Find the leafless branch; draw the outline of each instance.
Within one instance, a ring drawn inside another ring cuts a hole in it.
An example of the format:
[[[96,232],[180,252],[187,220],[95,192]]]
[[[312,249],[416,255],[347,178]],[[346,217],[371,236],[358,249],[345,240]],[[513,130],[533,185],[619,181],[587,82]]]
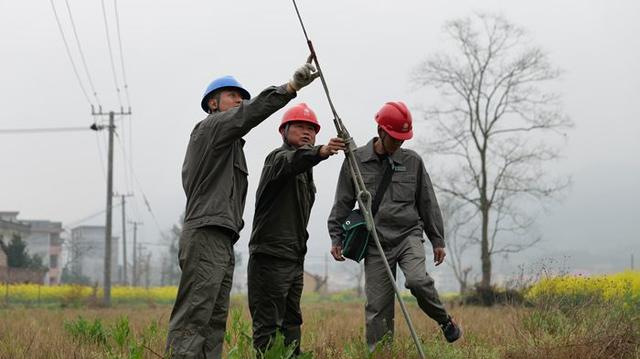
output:
[[[524,30],[512,24],[503,17],[489,14],[477,14],[473,17],[455,20],[445,23],[445,31],[456,47],[456,52],[434,54],[421,63],[412,73],[412,81],[416,87],[429,86],[439,91],[443,105],[435,105],[425,112],[425,117],[434,128],[434,140],[425,146],[429,154],[446,160],[443,165],[445,175],[437,176],[434,185],[439,192],[453,201],[462,203],[454,213],[451,231],[460,242],[455,244],[455,250],[461,250],[480,241],[486,258],[495,253],[512,253],[526,249],[540,241],[509,241],[505,234],[510,233],[512,238],[522,238],[536,218],[528,213],[531,209],[528,201],[558,197],[569,185],[569,179],[551,177],[543,168],[546,163],[558,158],[558,149],[546,145],[542,140],[554,135],[563,138],[573,123],[561,110],[558,94],[543,91],[542,85],[557,79],[561,73],[551,63],[547,54],[540,48],[532,45]],[[475,217],[463,224],[459,222],[461,209],[470,205]],[[484,271],[490,264],[483,267],[483,283],[488,284],[491,274]],[[456,261],[456,276],[463,275],[463,266]]]

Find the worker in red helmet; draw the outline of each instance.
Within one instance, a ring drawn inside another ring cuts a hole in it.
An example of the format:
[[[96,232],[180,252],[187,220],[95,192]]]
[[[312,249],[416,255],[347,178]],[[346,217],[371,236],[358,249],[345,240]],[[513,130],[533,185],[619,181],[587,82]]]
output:
[[[282,146],[274,150],[266,157],[256,196],[256,205],[249,247],[250,256],[248,266],[248,300],[253,323],[254,347],[263,354],[279,330],[284,336],[285,344],[296,343],[296,353],[300,352],[300,344],[302,319],[300,304],[303,285],[303,263],[307,248],[306,243],[309,237],[307,227],[316,192],[312,170],[317,164],[345,148],[345,142],[339,138],[333,138],[325,145],[315,145],[316,136],[321,127],[314,112],[303,102],[287,110],[284,114],[279,129],[283,142]]]
[[[427,236],[433,247],[435,266],[440,265],[446,256],[443,229],[443,221],[431,181],[421,157],[415,152],[401,147],[405,141],[413,137],[412,119],[410,111],[403,102],[387,102],[376,115],[378,137],[374,138],[364,146],[357,148],[355,152],[363,179],[368,191],[374,196],[378,190],[384,191],[373,219],[387,260],[394,274],[399,265],[406,278],[405,285],[417,300],[419,306],[426,314],[440,324],[447,341],[452,342],[461,337],[461,330],[445,309],[434,286],[434,281],[426,271],[426,256],[423,241],[423,231]],[[392,336],[394,327],[394,290],[383,263],[381,254],[371,240],[366,250],[365,265],[365,290],[367,300],[365,310],[367,344],[371,351],[386,336]],[[356,203],[356,195],[346,160],[339,175],[334,204],[328,222],[329,231],[332,241],[331,254],[338,262],[346,259],[342,256],[343,224]]]

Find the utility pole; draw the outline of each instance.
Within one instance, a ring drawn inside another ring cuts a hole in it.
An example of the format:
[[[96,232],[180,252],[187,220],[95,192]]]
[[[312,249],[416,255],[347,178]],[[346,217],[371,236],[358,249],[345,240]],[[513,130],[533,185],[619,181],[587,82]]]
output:
[[[128,286],[127,265],[128,267],[127,258],[127,253],[126,230],[126,214],[125,210],[126,204],[126,197],[132,197],[134,194],[120,194],[114,193],[114,196],[121,196],[122,216],[122,232],[123,254],[123,284]]]
[[[143,223],[142,222],[130,221],[129,223],[133,224],[134,228],[133,235],[133,258],[132,267],[133,265],[132,272],[132,282],[133,286],[137,286],[138,284],[138,279],[139,275],[138,270],[138,263],[139,259],[137,253],[137,229],[138,225],[142,225]]]
[[[149,288],[150,284],[150,265],[151,253],[147,253],[145,264],[145,288]]]
[[[326,284],[327,282],[327,289],[328,287],[328,254],[325,253],[324,260],[324,278]]]
[[[112,232],[112,208],[113,186],[113,137],[115,130],[115,112],[111,111],[103,114],[101,105],[97,113],[92,106],[92,116],[109,116],[108,134],[108,167],[106,199],[106,213],[105,236],[105,250],[104,273],[104,291],[103,305],[108,307],[111,306],[111,266]],[[96,131],[104,129],[104,125],[98,125],[94,123],[90,128]],[[131,115],[131,108],[125,113],[121,107],[119,115]]]
[[[143,270],[142,266],[143,262],[142,257],[142,243],[137,243],[138,247],[137,255],[140,260],[138,264],[137,263],[137,267],[140,272],[136,274],[138,274],[138,280],[139,278],[141,283],[142,282],[141,277]]]

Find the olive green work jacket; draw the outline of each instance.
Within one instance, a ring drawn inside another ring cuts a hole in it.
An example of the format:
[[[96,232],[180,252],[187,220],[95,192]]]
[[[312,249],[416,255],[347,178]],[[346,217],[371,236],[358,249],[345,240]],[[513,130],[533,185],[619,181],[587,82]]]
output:
[[[244,225],[243,215],[248,184],[247,180],[248,172],[243,147],[245,142],[242,137],[286,104],[297,95],[286,92],[286,84],[278,87],[268,87],[253,99],[243,101],[240,106],[223,112],[213,112],[196,125],[191,134],[182,169],[182,181],[187,200],[184,222],[184,230],[208,226],[218,226],[226,228],[234,232],[237,238]]]
[[[391,157],[394,164],[394,170],[391,182],[383,196],[374,220],[381,243],[385,248],[392,247],[398,244],[410,235],[422,237],[423,230],[434,247],[445,247],[442,217],[430,178],[426,171],[422,158],[415,152],[409,149],[399,148]],[[328,220],[328,228],[333,245],[340,244],[343,237],[343,230],[342,225],[354,207],[357,201],[355,190],[349,170],[348,163],[345,158],[339,175],[333,207]],[[385,164],[374,151],[374,138],[365,145],[356,149],[355,153],[365,186],[373,198],[383,175]]]
[[[266,157],[256,197],[256,206],[251,237],[249,245],[250,254],[264,254],[294,261],[302,261],[307,250],[306,243],[309,237],[307,226],[314,201],[316,191],[311,168],[324,159],[319,154],[320,146],[305,145],[297,149],[287,144],[283,146],[273,151]]]

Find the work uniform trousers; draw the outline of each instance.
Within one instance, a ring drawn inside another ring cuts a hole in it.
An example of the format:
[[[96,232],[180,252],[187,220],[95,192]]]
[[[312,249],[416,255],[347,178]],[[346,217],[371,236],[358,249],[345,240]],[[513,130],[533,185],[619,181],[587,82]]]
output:
[[[263,254],[254,254],[250,256],[248,267],[248,300],[253,323],[253,333],[254,347],[258,350],[264,352],[274,338],[278,330],[284,335],[285,345],[289,345],[295,341],[297,345],[296,354],[300,352],[300,346],[302,318],[300,303],[303,287],[303,266],[302,262],[287,260]]]
[[[406,280],[405,285],[417,300],[419,307],[430,317],[439,323],[446,322],[448,318],[448,314],[440,300],[432,278],[426,273],[425,250],[421,238],[416,236],[410,236],[396,246],[385,250],[386,257],[395,278],[397,265],[399,265],[405,276]],[[367,302],[365,307],[366,329],[367,343],[370,351],[374,350],[377,343],[386,335],[393,337],[394,325],[394,301],[395,295],[392,284],[384,266],[381,255],[375,246],[370,246],[365,261],[365,289]]]
[[[223,340],[226,326],[235,260],[233,249],[235,235],[232,231],[220,227],[210,226],[183,231],[179,243],[179,264],[182,271],[177,297],[170,319],[166,350],[169,358],[222,358]]]

